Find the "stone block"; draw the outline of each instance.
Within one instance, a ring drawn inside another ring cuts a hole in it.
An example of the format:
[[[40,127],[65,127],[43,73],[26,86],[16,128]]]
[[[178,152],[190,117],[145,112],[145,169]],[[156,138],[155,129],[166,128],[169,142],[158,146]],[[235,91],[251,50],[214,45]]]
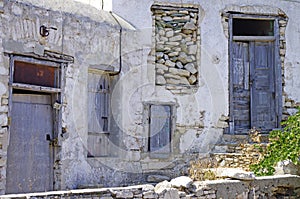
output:
[[[192,55],[195,55],[197,52],[197,45],[189,45],[188,48],[188,53]]]
[[[149,175],[147,178],[147,182],[161,182],[166,180],[170,180],[171,179],[167,176],[163,175]]]
[[[185,77],[181,77],[180,80],[181,84],[187,85],[191,85],[190,84],[187,78]]]
[[[169,189],[168,189],[164,195],[163,199],[180,199],[178,192],[178,190],[173,188]]]
[[[191,75],[188,79],[189,83],[192,85],[196,83],[197,79],[198,78],[194,75]]]
[[[165,63],[165,65],[171,67],[175,67],[176,64],[173,62],[169,60],[168,59]]]
[[[157,75],[156,78],[156,84],[162,85],[166,84],[166,82],[165,78],[161,75]]]
[[[193,63],[189,63],[187,64],[183,67],[193,74],[196,74],[198,72],[197,69],[196,69],[194,64]]]
[[[183,64],[179,61],[176,62],[176,67],[182,69],[183,68]]]
[[[181,41],[182,40],[182,36],[181,35],[177,35],[175,36],[174,36],[170,38],[169,39],[170,42]]]
[[[177,79],[169,78],[171,79],[166,79],[167,84],[171,84],[178,85],[182,82],[181,81]]]
[[[173,74],[185,77],[189,77],[190,76],[190,72],[186,70],[173,68],[169,68],[169,72],[172,74]]]
[[[165,36],[169,38],[174,36],[174,31],[172,30],[168,31],[165,33]]]
[[[159,69],[163,69],[161,70],[167,71],[169,69],[166,65],[162,64],[156,64],[156,68]]]
[[[179,52],[175,51],[170,53],[167,55],[170,57],[178,56],[179,54]]]
[[[181,44],[179,42],[171,41],[167,42],[166,41],[166,45],[175,46],[179,46]]]
[[[171,78],[179,80],[181,79],[181,76],[174,74],[173,74],[167,73],[169,74],[164,74],[164,76],[166,79]]]
[[[121,199],[126,198],[133,198],[133,196],[134,196],[132,192],[128,190],[124,190],[120,191],[117,191],[116,194],[116,198],[123,198]]]
[[[173,187],[178,188],[182,188],[180,187],[186,188],[190,187],[193,181],[192,179],[186,176],[182,176],[175,178],[170,181],[170,182],[172,186]]]

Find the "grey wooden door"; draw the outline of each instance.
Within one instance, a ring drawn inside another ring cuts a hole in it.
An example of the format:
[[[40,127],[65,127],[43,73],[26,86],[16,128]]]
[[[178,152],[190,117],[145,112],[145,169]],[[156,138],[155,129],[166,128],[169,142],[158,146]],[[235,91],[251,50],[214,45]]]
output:
[[[232,127],[231,131],[238,134],[246,133],[251,128],[257,128],[263,131],[268,131],[276,128],[278,124],[276,111],[275,86],[275,75],[274,42],[264,42],[244,41],[242,42],[236,41],[232,43],[231,74],[231,106],[230,111]]]
[[[52,190],[53,182],[53,169],[52,152],[51,147],[46,139],[47,134],[52,135],[53,131],[53,125],[51,101],[50,95],[40,95],[18,94],[14,94],[12,101],[13,101],[11,113],[10,140],[8,148],[7,173],[6,193],[21,193],[47,191]]]

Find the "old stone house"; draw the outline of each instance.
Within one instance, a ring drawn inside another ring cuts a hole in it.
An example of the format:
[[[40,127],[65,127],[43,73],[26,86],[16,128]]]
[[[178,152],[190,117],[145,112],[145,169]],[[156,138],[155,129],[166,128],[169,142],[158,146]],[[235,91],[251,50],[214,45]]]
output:
[[[148,181],[155,173],[167,178],[185,174],[190,160],[209,153],[225,134],[246,134],[253,127],[265,132],[280,127],[280,121],[294,112],[300,101],[300,61],[299,57],[300,41],[300,2],[293,0],[238,1],[234,0],[215,1],[183,0],[129,0],[79,1],[63,0],[40,1],[36,0],[0,0],[0,53],[0,95],[1,99],[0,114],[1,172],[0,185],[1,193],[15,193],[67,189],[85,186],[116,186]]]

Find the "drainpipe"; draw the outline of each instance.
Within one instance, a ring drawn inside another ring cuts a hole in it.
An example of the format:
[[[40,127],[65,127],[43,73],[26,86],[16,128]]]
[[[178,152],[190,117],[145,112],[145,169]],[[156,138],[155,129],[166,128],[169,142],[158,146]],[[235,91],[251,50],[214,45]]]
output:
[[[112,16],[119,26],[120,27],[119,34],[119,70],[115,72],[109,72],[108,74],[111,76],[115,76],[120,74],[122,67],[122,51],[121,53],[122,48],[121,43],[122,45],[122,27],[118,20],[116,18],[113,14],[111,10],[110,12],[111,16]]]

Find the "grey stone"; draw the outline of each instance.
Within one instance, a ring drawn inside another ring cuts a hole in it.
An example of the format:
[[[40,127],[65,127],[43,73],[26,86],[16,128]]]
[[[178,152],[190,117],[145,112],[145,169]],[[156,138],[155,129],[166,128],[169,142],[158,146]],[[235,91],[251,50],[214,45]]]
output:
[[[164,181],[163,181],[157,184],[154,189],[155,193],[160,194],[166,190],[167,189],[168,189],[172,188],[172,184],[166,180]]]
[[[166,66],[175,67],[176,64],[173,62],[169,60],[168,59],[165,63]]]
[[[179,55],[178,60],[179,60],[184,64],[188,63],[187,62],[187,58],[188,58],[186,54],[187,53],[181,52]]]
[[[163,56],[165,60],[168,60],[169,58],[169,56],[165,54],[163,55],[165,56]]]
[[[184,25],[183,29],[190,30],[196,30],[197,29],[196,25],[192,22],[188,22]]]
[[[165,60],[163,59],[158,59],[160,60],[155,61],[160,64],[164,64],[165,62]]]
[[[160,64],[156,64],[156,69],[161,69],[165,71],[167,71],[169,69],[166,65]]]
[[[133,198],[134,195],[133,194],[131,191],[123,190],[124,191],[120,191],[116,192],[116,198]]]
[[[179,80],[181,79],[181,76],[173,74],[167,73],[169,74],[164,74],[164,77],[167,78],[171,78]]]
[[[183,68],[183,64],[179,61],[176,62],[176,67],[182,69]]]
[[[173,188],[169,189],[168,189],[164,195],[163,199],[180,199],[178,192],[178,190]]]
[[[168,16],[164,17],[162,17],[162,21],[163,20],[168,22],[173,20],[173,18]]]
[[[178,41],[182,40],[182,36],[181,35],[177,35],[175,36],[170,38],[169,41],[173,42],[174,41]]]
[[[231,168],[224,168],[220,170],[216,170],[216,176],[218,177],[225,178],[229,178],[241,180],[254,180],[255,178],[255,176],[253,172],[247,172],[241,169]]]
[[[173,178],[170,182],[173,188],[174,187],[179,187],[177,188],[182,187],[187,188],[192,184],[193,180],[190,178],[186,176],[181,176],[179,177],[178,177],[174,179]]]
[[[173,37],[174,33],[174,31],[172,30],[168,31],[165,33],[165,36],[169,38],[169,37]]]
[[[162,52],[157,52],[156,55],[157,59],[159,59],[163,57],[164,53]]]
[[[183,67],[193,74],[196,74],[197,73],[197,69],[195,67],[193,63],[189,63],[187,64]]]
[[[190,76],[190,72],[186,70],[173,68],[169,68],[169,72],[172,74],[178,75],[186,77],[189,77]]]
[[[170,79],[166,79],[167,84],[172,84],[177,85],[181,84],[181,81],[179,79],[175,79],[171,78]]]
[[[144,192],[143,194],[143,198],[146,199],[157,198],[157,194],[156,193],[152,191],[147,191],[149,192]]]
[[[162,85],[166,84],[166,82],[165,78],[161,75],[157,75],[156,78],[156,84]],[[148,182],[152,182],[150,181],[148,180]]]
[[[150,175],[147,177],[147,181],[150,182],[160,182],[165,180],[169,180],[171,179],[167,176],[161,175]]]
[[[285,161],[278,162],[275,168],[275,175],[282,175],[287,174],[296,175],[300,175],[300,165],[295,165],[292,161],[288,160],[283,160]]]
[[[173,46],[179,46],[181,44],[178,42],[174,42],[170,41],[165,43],[168,45]]]
[[[188,79],[189,83],[192,85],[196,83],[197,79],[195,75],[191,75]]]
[[[188,53],[194,55],[197,53],[197,45],[192,45],[188,46]]]
[[[180,55],[179,54],[179,52],[175,51],[170,53],[169,52],[168,56],[172,57]]]
[[[165,33],[164,29],[159,29],[158,32],[159,35],[164,36],[165,34]]]

